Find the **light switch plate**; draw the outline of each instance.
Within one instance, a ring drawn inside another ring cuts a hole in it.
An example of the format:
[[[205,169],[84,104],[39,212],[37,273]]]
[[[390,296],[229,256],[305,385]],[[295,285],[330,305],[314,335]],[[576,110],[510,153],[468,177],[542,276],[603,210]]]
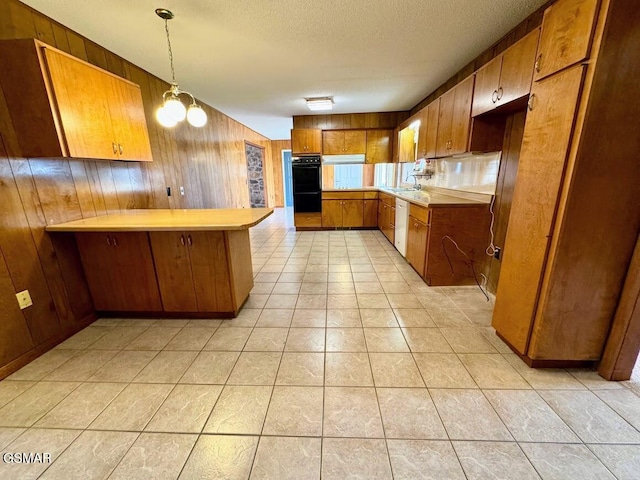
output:
[[[183,186],[180,186],[179,188],[181,196],[184,196],[185,195],[185,191]]]
[[[33,303],[28,290],[24,290],[16,294],[17,299],[21,310],[33,305]]]

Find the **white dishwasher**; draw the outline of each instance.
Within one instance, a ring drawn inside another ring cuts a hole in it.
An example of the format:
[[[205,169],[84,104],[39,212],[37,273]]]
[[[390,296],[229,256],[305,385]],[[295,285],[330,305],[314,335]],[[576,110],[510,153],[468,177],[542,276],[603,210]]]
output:
[[[408,220],[409,212],[409,202],[396,198],[395,225],[395,238],[394,245],[403,257],[406,257]]]

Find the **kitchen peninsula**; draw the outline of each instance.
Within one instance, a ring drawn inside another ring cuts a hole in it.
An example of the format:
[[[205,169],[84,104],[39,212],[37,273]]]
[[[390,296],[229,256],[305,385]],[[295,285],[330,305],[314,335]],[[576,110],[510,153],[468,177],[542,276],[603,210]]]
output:
[[[274,212],[269,208],[249,209],[147,209],[100,216],[48,226],[46,231],[57,234],[74,234],[95,308],[101,314],[122,313],[160,317],[234,317],[245,302],[253,285],[253,275],[249,234],[248,229],[256,225]]]

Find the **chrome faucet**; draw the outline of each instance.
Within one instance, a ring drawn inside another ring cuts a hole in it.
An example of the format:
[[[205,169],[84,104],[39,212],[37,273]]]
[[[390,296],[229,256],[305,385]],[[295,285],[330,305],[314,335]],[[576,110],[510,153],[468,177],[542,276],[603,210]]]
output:
[[[421,184],[419,184],[417,179],[418,177],[418,176],[414,174],[411,174],[406,177],[405,181],[409,179],[407,178],[413,177],[414,179],[414,189],[417,190],[421,190]]]

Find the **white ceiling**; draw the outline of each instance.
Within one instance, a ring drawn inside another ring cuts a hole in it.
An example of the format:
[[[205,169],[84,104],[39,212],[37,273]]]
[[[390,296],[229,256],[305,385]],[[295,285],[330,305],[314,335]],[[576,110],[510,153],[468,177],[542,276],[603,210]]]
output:
[[[171,9],[177,17],[169,22],[177,79],[181,87],[212,106],[272,139],[289,138],[293,115],[309,114],[303,98],[314,96],[334,96],[334,113],[345,113],[408,110],[543,4],[544,0],[185,0],[21,0],[29,5],[165,80],[171,79],[163,22],[153,11],[159,7]]]

